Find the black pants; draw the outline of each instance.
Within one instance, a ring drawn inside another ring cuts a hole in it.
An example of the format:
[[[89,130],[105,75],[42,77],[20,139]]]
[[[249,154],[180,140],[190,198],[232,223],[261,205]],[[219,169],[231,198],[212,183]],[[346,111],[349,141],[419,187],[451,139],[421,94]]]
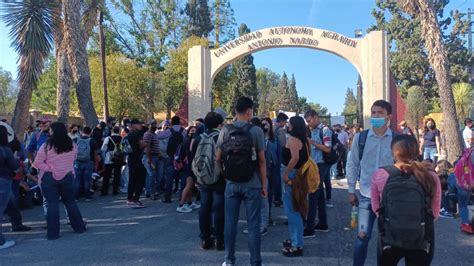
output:
[[[434,237],[428,253],[423,250],[408,250],[397,248],[393,248],[382,251],[379,238],[378,250],[377,257],[377,262],[379,266],[396,266],[402,258],[405,258],[405,266],[430,266],[433,258],[434,252]]]
[[[345,172],[347,160],[347,150],[344,150],[344,151],[341,156],[337,163],[337,176],[340,177],[345,176],[346,173]]]
[[[114,195],[118,194],[118,190],[120,185],[121,171],[121,167],[123,167],[119,164],[114,164],[105,164],[105,169],[103,178],[102,195],[106,195],[108,194],[110,177],[112,177],[112,172],[113,174],[113,190],[112,190]]]
[[[128,200],[131,201],[138,201],[139,199],[145,184],[146,173],[146,169],[145,168],[141,162],[133,163],[129,163],[129,173],[128,196]]]

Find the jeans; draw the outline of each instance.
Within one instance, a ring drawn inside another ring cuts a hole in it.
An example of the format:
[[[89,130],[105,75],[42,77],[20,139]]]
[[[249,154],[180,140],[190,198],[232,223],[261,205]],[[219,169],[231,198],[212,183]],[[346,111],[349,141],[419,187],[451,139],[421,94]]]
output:
[[[462,189],[458,184],[456,184],[457,188],[458,198],[459,211],[461,219],[462,224],[470,224],[468,207],[471,195],[471,191],[469,190]]]
[[[105,169],[103,180],[102,191],[102,195],[106,195],[108,194],[110,177],[112,177],[112,172],[113,174],[113,187],[112,192],[114,195],[118,194],[118,190],[120,185],[120,178],[122,165],[114,163],[112,164],[106,164],[104,165]]]
[[[241,203],[243,202],[246,208],[248,235],[248,246],[250,253],[250,265],[261,265],[262,262],[260,248],[261,250],[261,234],[260,230],[261,220],[261,188],[251,188],[240,185],[242,184],[227,183],[225,191],[225,228],[224,232],[225,244],[225,262],[228,264],[235,264],[235,246],[238,223]]]
[[[269,220],[270,209],[269,202],[267,198],[262,198],[261,201],[262,201],[261,206],[261,226],[260,228],[262,231],[267,228]],[[267,183],[267,192],[268,190],[268,181]]]
[[[60,227],[59,201],[61,196],[62,201],[66,208],[70,223],[74,231],[78,233],[83,233],[86,229],[80,211],[74,197],[74,176],[71,174],[67,174],[62,180],[55,180],[50,172],[46,172],[43,176],[40,185],[48,206],[46,215],[47,227],[47,239],[55,239],[59,237]]]
[[[318,213],[318,218],[319,222],[318,224],[322,226],[327,226],[326,204],[323,186],[323,177],[329,176],[330,165],[323,163],[318,164],[319,172],[321,177],[321,181],[319,187],[317,191],[313,193],[309,193],[308,198],[309,202],[308,211],[308,215],[306,223],[306,230],[313,232],[314,231],[315,223],[316,213]]]
[[[11,188],[12,190],[12,180],[10,179],[0,177],[0,245],[2,245],[5,243],[5,239],[3,238],[2,231],[2,224],[4,212],[6,208],[9,201],[12,197]]]
[[[10,218],[12,229],[14,229],[22,225],[22,218],[19,207],[19,202],[17,197],[15,196],[19,197],[19,188],[20,180],[12,180],[12,193],[6,207],[5,212]]]
[[[225,188],[224,186],[216,188],[202,185],[199,188],[201,195],[201,207],[199,211],[199,220],[200,236],[202,240],[211,240],[211,234],[215,237],[217,241],[224,241],[224,192]]]
[[[280,201],[281,203],[282,197],[282,188],[281,175],[280,168],[282,159],[281,158],[281,147],[278,140],[277,143],[277,148],[276,152],[277,156],[277,162],[275,162],[275,165],[272,170],[273,186],[274,192],[273,196],[275,201]]]
[[[332,196],[332,190],[331,175],[330,171],[334,170],[334,177],[336,174],[336,164],[332,165],[324,164],[325,163],[321,164],[318,164],[318,168],[320,169],[320,165],[323,165],[328,168],[327,172],[323,172],[324,175],[321,175],[321,179],[324,181],[325,195],[325,196],[327,200],[331,200]]]
[[[360,195],[359,199],[358,214],[358,236],[355,241],[354,247],[353,266],[363,266],[366,260],[369,242],[372,234],[373,227],[376,217],[375,213],[372,210],[371,199]],[[364,238],[360,238],[359,236],[362,232],[366,235]]]
[[[144,154],[142,161],[143,164],[146,169],[147,174],[146,177],[146,194],[149,195],[154,194],[157,192],[157,188],[159,183],[159,177],[160,177],[159,173],[160,169],[158,163],[158,156],[156,155],[152,155],[151,158],[151,164],[148,164],[148,156]]]
[[[346,172],[347,154],[347,150],[344,150],[337,164],[337,176],[341,177],[346,175],[345,170]]]
[[[437,151],[436,147],[425,147],[423,150],[423,160],[430,159],[434,162],[436,162],[435,153],[436,155]]]
[[[121,170],[121,189],[124,191],[128,190],[129,176],[129,169],[128,164],[127,164],[123,166]]]
[[[130,201],[139,201],[143,188],[145,184],[146,173],[146,169],[145,168],[141,162],[130,162],[128,163],[129,169],[129,173],[128,194],[128,198],[126,198]]]
[[[165,159],[165,200],[171,200],[171,198],[173,187],[173,182],[176,176],[177,177],[181,180],[181,192],[184,188],[186,183],[186,177],[184,171],[177,171],[174,169],[173,160],[172,158],[169,158]]]
[[[90,190],[92,183],[92,175],[94,168],[94,163],[93,161],[89,161],[85,162],[76,161],[74,165],[75,173],[75,180],[74,185],[75,193],[74,193],[76,198],[79,198],[81,193],[80,193],[82,189],[84,190],[84,194],[83,195],[87,198],[91,198],[92,194]]]
[[[303,247],[303,219],[300,213],[294,210],[293,205],[292,191],[292,187],[286,184],[284,184],[282,189],[283,193],[283,201],[285,212],[288,218],[288,228],[289,236],[291,241],[292,247]],[[288,178],[291,179],[295,178],[298,171],[294,169],[289,172]],[[281,170],[282,174],[287,168],[282,166]]]

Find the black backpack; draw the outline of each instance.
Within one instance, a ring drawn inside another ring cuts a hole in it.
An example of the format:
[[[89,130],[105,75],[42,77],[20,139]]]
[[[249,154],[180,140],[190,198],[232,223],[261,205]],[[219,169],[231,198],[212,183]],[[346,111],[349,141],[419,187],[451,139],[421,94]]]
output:
[[[244,127],[240,128],[233,125],[227,125],[228,133],[223,140],[222,148],[223,154],[222,158],[223,164],[223,174],[226,179],[235,182],[248,182],[253,176],[256,169],[256,162],[257,162],[253,143],[250,132],[252,125],[247,123]]]
[[[332,130],[328,128],[331,132],[331,149],[329,153],[322,151],[324,163],[332,165],[338,162],[341,157],[342,157],[343,153],[344,146],[341,144],[336,133]],[[323,145],[324,145],[323,136],[323,129],[328,127],[324,127],[319,130],[319,134]]]
[[[170,128],[171,134],[169,138],[168,146],[167,147],[166,152],[169,157],[174,158],[178,149],[179,146],[183,143],[184,139],[183,134],[184,128],[182,128],[178,131],[176,131],[172,128]]]
[[[432,213],[430,196],[426,193],[421,185],[417,182],[416,177],[410,174],[403,173],[397,168],[393,166],[387,166],[382,168],[389,173],[389,177],[385,185],[382,195],[380,207],[378,211],[379,215],[378,222],[381,243],[381,247],[385,250],[394,247],[409,250],[423,250],[428,253],[432,242],[434,217]]]

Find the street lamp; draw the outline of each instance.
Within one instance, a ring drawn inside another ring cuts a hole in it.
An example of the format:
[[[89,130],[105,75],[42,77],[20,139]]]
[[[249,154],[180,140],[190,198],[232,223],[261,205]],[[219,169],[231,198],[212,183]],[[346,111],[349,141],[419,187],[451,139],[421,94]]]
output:
[[[354,32],[355,38],[361,38],[363,35],[363,33],[361,29],[356,29]]]

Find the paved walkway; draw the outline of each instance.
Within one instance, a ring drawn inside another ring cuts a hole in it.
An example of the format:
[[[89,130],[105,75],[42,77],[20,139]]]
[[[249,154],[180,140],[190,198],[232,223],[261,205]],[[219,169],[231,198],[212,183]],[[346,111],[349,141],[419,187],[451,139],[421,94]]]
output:
[[[99,197],[91,202],[79,204],[83,215],[88,221],[88,232],[80,235],[74,234],[69,226],[62,219],[61,238],[55,241],[45,241],[44,216],[40,207],[23,212],[25,224],[33,227],[33,231],[22,233],[5,232],[6,238],[17,241],[17,246],[11,249],[0,251],[0,265],[36,264],[47,265],[186,265],[221,265],[225,253],[213,250],[207,251],[200,250],[198,219],[198,213],[182,214],[175,211],[176,203],[166,204],[156,201],[143,200],[147,208],[141,209],[130,209],[125,206],[125,196],[117,196]],[[274,217],[277,221],[277,225],[269,228],[269,234],[262,239],[262,252],[263,260],[266,265],[352,265],[352,249],[355,232],[347,229],[350,218],[350,206],[346,203],[347,191],[336,184],[334,190],[334,200],[335,208],[328,209],[330,232],[317,234],[316,238],[305,240],[305,256],[300,258],[287,258],[280,255],[281,241],[288,238],[287,229],[283,224],[285,218],[283,208],[274,208]],[[474,265],[474,237],[460,233],[458,229],[459,220],[449,219],[442,219],[436,223],[436,251],[433,265]],[[237,243],[237,264],[247,265],[249,261],[245,234],[238,234]],[[375,241],[371,241],[367,265],[375,265]],[[242,211],[239,232],[245,228],[245,217]],[[4,224],[4,231],[10,231],[10,224]]]

